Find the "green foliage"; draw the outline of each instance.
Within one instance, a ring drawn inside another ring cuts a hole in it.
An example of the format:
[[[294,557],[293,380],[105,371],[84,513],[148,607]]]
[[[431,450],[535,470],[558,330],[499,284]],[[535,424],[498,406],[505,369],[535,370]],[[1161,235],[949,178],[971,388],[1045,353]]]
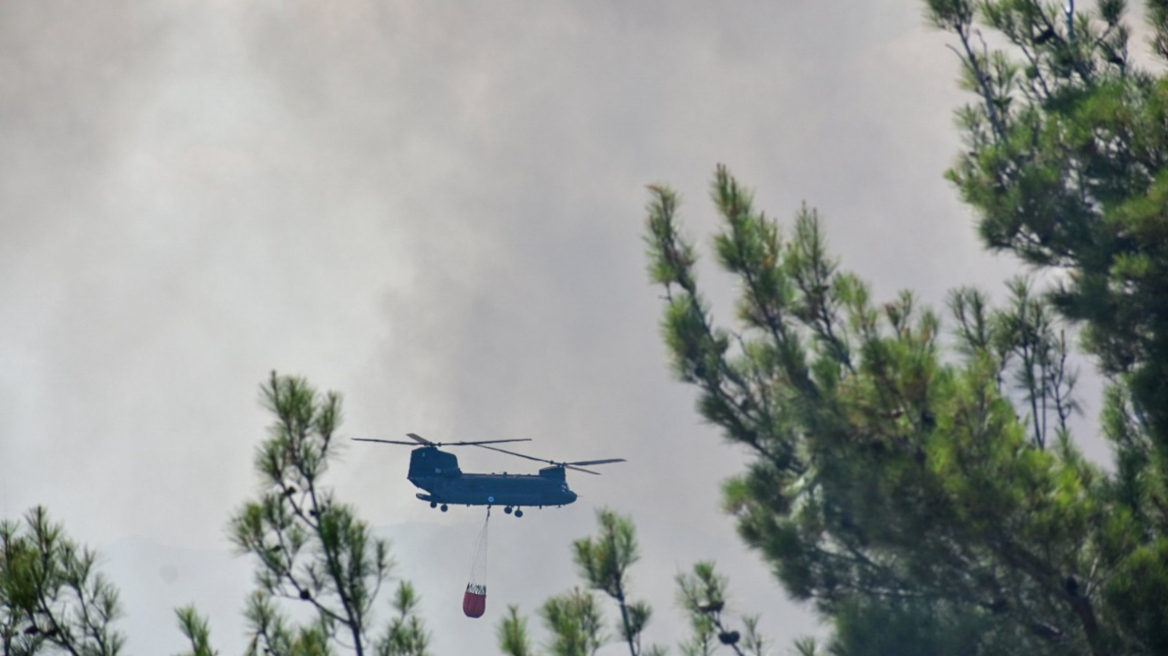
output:
[[[968,146],[949,173],[965,200],[979,212],[979,232],[990,249],[1010,251],[1030,264],[1063,273],[1051,296],[1066,317],[1084,322],[1085,345],[1098,357],[1105,372],[1124,379],[1144,427],[1161,449],[1168,447],[1168,302],[1168,230],[1164,218],[1168,203],[1168,85],[1161,74],[1141,70],[1129,56],[1124,0],[1100,0],[1091,12],[1080,9],[1069,20],[1059,5],[1023,0],[926,0],[934,24],[958,37],[967,85],[978,98],[959,113],[959,125]],[[1154,49],[1161,59],[1168,59],[1168,17],[1163,1],[1148,2],[1148,20]],[[995,31],[1003,48],[990,51],[977,36],[983,28]]]
[[[329,643],[329,634],[330,628],[323,620],[299,626],[291,625],[284,614],[276,606],[272,597],[261,591],[256,591],[249,599],[245,614],[251,629],[252,637],[246,652],[247,656],[255,656],[273,654],[295,656],[307,656],[330,655],[335,653]]]
[[[602,612],[595,597],[591,592],[575,589],[569,593],[549,598],[540,609],[540,614],[548,630],[554,637],[549,647],[553,656],[592,656],[605,642]]]
[[[928,600],[873,601],[856,599],[843,605],[835,619],[835,632],[827,651],[834,656],[882,656],[888,654],[907,656],[961,656],[967,654],[1019,654],[1016,636],[1005,634],[997,627],[990,611],[968,612]]]
[[[1103,584],[1104,622],[1122,628],[1121,635],[1096,641],[1096,650],[1163,651],[1163,636],[1154,626],[1168,616],[1168,605],[1158,567],[1168,519],[1168,301],[1168,85],[1162,66],[1168,59],[1168,2],[1153,0],[1146,3],[1147,31],[1156,61],[1151,69],[1140,68],[1129,54],[1124,1],[1099,0],[1093,8],[1068,15],[1060,6],[1024,0],[957,1],[927,0],[935,24],[958,37],[966,76],[978,99],[961,111],[959,125],[967,145],[948,175],[978,214],[980,235],[991,249],[1009,251],[1034,267],[1050,272],[1055,284],[1046,294],[1059,314],[1082,324],[1083,343],[1112,381],[1104,399],[1103,428],[1115,451],[1115,474],[1087,489],[1092,499],[1109,510],[1097,533],[1098,571],[1111,573],[1079,589],[1096,592]],[[971,38],[984,28],[996,32],[998,51],[976,46]],[[1082,614],[1084,605],[1078,594],[1066,593]],[[1129,601],[1138,598],[1146,604],[1138,613]]]
[[[520,615],[517,605],[510,605],[506,615],[500,623],[497,632],[497,636],[500,650],[508,656],[536,656],[528,636],[526,619]]]
[[[616,602],[620,615],[616,632],[628,646],[631,656],[637,656],[660,653],[656,646],[642,651],[641,635],[651,615],[651,608],[644,602],[631,601],[628,597],[631,567],[639,558],[635,529],[631,520],[610,510],[603,509],[597,512],[599,535],[573,541],[573,558],[580,576],[590,590],[576,590],[547,599],[540,611],[545,627],[554,638],[549,647],[555,656],[581,656],[593,653],[608,640],[604,627],[603,613],[592,590],[600,591]],[[526,621],[519,616],[517,608],[513,606],[498,628],[500,649],[510,656],[526,656],[533,653],[527,636]]]
[[[35,507],[26,514],[23,522],[0,521],[0,648],[5,655],[22,656],[44,653],[62,652],[77,656],[114,656],[121,653],[125,638],[111,625],[122,614],[117,591],[96,569],[96,553],[71,541],[60,525],[51,522],[44,507]]]
[[[1108,584],[1105,593],[1120,623],[1130,635],[1138,637],[1146,653],[1159,654],[1168,653],[1168,620],[1164,611],[1168,604],[1168,540],[1161,538],[1152,544],[1138,548],[1118,569],[1114,577]]]
[[[678,585],[678,601],[689,617],[692,633],[689,641],[679,644],[684,656],[709,656],[715,653],[719,646],[725,646],[739,656],[762,656],[765,652],[765,640],[758,634],[758,616],[743,616],[741,620],[743,631],[739,631],[732,626],[727,599],[727,579],[716,572],[714,563],[710,561],[695,563],[691,573],[678,574],[675,580]]]
[[[799,656],[818,656],[822,653],[819,649],[819,642],[813,637],[804,637],[796,639],[793,643],[792,648],[793,653]]]
[[[373,537],[367,524],[358,518],[354,508],[338,501],[322,480],[338,447],[334,439],[341,420],[341,399],[337,393],[319,394],[303,379],[273,375],[261,389],[264,405],[276,416],[268,438],[258,448],[255,462],[261,484],[258,498],[244,504],[231,520],[230,535],[240,551],[257,559],[256,587],[245,612],[250,629],[249,656],[267,655],[310,656],[335,654],[338,648],[362,656],[368,652],[383,656],[426,656],[429,638],[417,613],[418,596],[408,583],[400,582],[393,601],[394,614],[379,640],[370,637],[374,603],[390,574],[389,550],[386,541]],[[207,649],[207,629],[190,608],[180,611],[180,623],[197,656]],[[306,605],[315,611],[315,620],[297,626],[287,618],[277,600]]]
[[[394,598],[393,607],[395,614],[388,627],[386,636],[377,646],[377,656],[426,656],[429,643],[429,634],[425,629],[417,610],[420,599],[410,582],[400,581]]]
[[[262,391],[265,405],[277,416],[269,437],[257,450],[256,466],[261,478],[260,498],[247,503],[231,520],[231,536],[240,550],[257,558],[257,591],[249,598],[245,613],[251,631],[248,656],[328,656],[341,651],[382,656],[426,656],[430,637],[417,613],[418,597],[410,583],[400,581],[392,604],[393,614],[380,640],[369,639],[373,605],[390,569],[387,543],[374,537],[350,506],[339,503],[321,481],[336,450],[334,438],[342,416],[339,394],[318,395],[303,379],[273,375]],[[117,592],[95,569],[96,554],[69,539],[61,527],[50,522],[43,507],[28,512],[23,523],[0,521],[0,652],[7,656],[28,656],[55,650],[78,656],[116,656],[125,640],[111,625],[121,612]],[[189,656],[214,656],[208,621],[192,606],[176,609],[179,628],[190,644]],[[292,623],[277,603],[282,598],[314,608],[316,620],[301,624]]]
[[[552,639],[549,648],[554,656],[580,656],[593,653],[609,641],[605,633],[603,613],[592,590],[602,591],[617,603],[620,618],[616,625],[617,633],[626,644],[632,656],[664,656],[666,649],[659,645],[642,646],[641,636],[653,611],[646,602],[630,602],[627,598],[631,567],[639,558],[635,527],[631,519],[606,509],[597,512],[598,535],[573,541],[573,554],[579,575],[591,590],[579,589],[548,599],[539,612]],[[711,656],[722,646],[740,656],[764,656],[766,644],[758,630],[758,616],[742,616],[742,631],[731,627],[731,614],[726,611],[726,579],[716,573],[712,561],[694,565],[693,574],[678,574],[679,602],[690,620],[693,636],[679,645],[685,656]],[[500,650],[509,656],[534,656],[525,620],[514,605],[496,628]]]
[[[591,588],[602,592],[617,602],[620,614],[619,635],[628,644],[631,656],[638,656],[641,652],[640,637],[651,615],[651,609],[646,603],[630,601],[627,596],[629,583],[629,569],[639,558],[634,526],[629,518],[620,516],[611,510],[603,509],[596,512],[601,533],[594,538],[590,537],[577,540],[573,543],[574,559],[582,580]]]
[[[187,656],[217,656],[218,652],[213,650],[210,643],[210,633],[209,624],[205,617],[200,616],[193,605],[176,609],[176,614],[179,621],[180,629],[185,637],[190,641],[192,649]]]
[[[725,485],[725,503],[747,544],[761,551],[791,595],[811,600],[829,617],[850,617],[853,626],[885,626],[881,621],[862,622],[858,615],[914,601],[955,619],[937,625],[937,632],[987,625],[993,636],[1008,636],[1014,649],[1036,653],[1100,653],[1115,639],[1113,625],[1101,623],[1097,591],[1108,575],[1115,539],[1126,534],[1102,473],[1085,462],[1072,445],[1065,421],[1074,410],[1065,334],[1045,299],[1033,295],[1026,281],[1011,282],[1011,302],[1003,309],[991,309],[983,293],[965,288],[950,297],[956,340],[954,349],[943,347],[941,319],[906,293],[877,306],[860,278],[842,271],[828,254],[815,211],[801,208],[790,236],[752,207],[751,196],[720,166],[710,193],[723,223],[713,242],[719,263],[739,281],[738,330],[717,326],[696,284],[694,247],[680,237],[675,194],[655,186],[647,224],[654,279],[664,286],[667,301],[663,329],[677,376],[699,388],[698,408],[704,417],[754,454],[747,472]]]

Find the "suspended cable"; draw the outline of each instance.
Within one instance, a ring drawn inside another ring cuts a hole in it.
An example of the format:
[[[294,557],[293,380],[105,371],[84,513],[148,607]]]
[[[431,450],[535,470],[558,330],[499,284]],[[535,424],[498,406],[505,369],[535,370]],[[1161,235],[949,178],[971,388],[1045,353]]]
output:
[[[475,618],[481,617],[485,613],[486,597],[486,583],[488,556],[488,530],[491,508],[488,506],[485,521],[473,548],[469,580],[464,596],[463,603],[464,614],[468,617]]]

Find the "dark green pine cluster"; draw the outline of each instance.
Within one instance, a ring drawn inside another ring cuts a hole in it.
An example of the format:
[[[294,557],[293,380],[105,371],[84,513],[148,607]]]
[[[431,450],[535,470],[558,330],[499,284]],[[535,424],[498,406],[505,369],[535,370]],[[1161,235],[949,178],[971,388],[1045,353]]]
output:
[[[1092,11],[1067,12],[1062,5],[1013,0],[980,3],[961,0],[927,0],[929,20],[958,37],[967,87],[979,97],[957,115],[967,147],[949,174],[966,201],[978,211],[981,236],[991,249],[1008,251],[1040,269],[1059,272],[1059,283],[1050,298],[1065,317],[1083,323],[1086,348],[1098,357],[1102,370],[1121,381],[1157,449],[1168,448],[1168,201],[1168,78],[1137,67],[1129,53],[1130,28],[1124,23],[1124,0],[1099,0]],[[1168,2],[1147,1],[1147,28],[1159,69],[1168,61]],[[979,35],[982,28],[990,31],[1007,47],[988,51]]]
[[[837,626],[832,651],[842,654],[923,653],[1151,654],[1168,652],[1168,257],[1168,79],[1136,68],[1129,59],[1122,1],[1102,0],[1091,11],[1021,0],[928,0],[928,19],[956,36],[967,87],[977,99],[957,114],[967,148],[949,175],[980,216],[980,231],[989,248],[1013,252],[1053,284],[1038,292],[1028,278],[1009,281],[1007,303],[994,309],[984,292],[966,288],[950,294],[947,320],[917,305],[908,291],[888,302],[876,303],[859,277],[840,271],[826,250],[815,211],[803,207],[788,234],[752,206],[751,194],[719,167],[711,193],[722,222],[713,244],[718,264],[739,281],[736,329],[717,325],[697,285],[695,247],[681,235],[674,191],[652,186],[647,232],[652,277],[667,293],[664,333],[678,377],[700,388],[699,412],[755,455],[748,472],[726,485],[725,498],[746,542],[760,550],[790,593],[814,602]],[[1109,383],[1102,425],[1116,458],[1113,474],[1086,462],[1072,444],[1067,422],[1075,411],[1068,331],[1076,331]],[[1156,55],[1168,59],[1168,2],[1151,2],[1148,13]]]
[[[1076,653],[1104,640],[1096,598],[1121,541],[1134,539],[1139,527],[1105,502],[1106,478],[1075,452],[1066,429],[1073,378],[1066,370],[1065,339],[1052,320],[1049,307],[1017,281],[1012,304],[991,310],[984,294],[966,288],[951,295],[955,340],[943,339],[941,317],[917,306],[910,292],[876,305],[860,278],[840,271],[827,252],[816,212],[803,208],[788,239],[776,223],[753,208],[751,195],[720,167],[711,191],[723,224],[714,241],[719,265],[739,279],[738,329],[717,326],[696,285],[695,248],[680,235],[675,193],[654,186],[648,222],[652,274],[669,299],[663,326],[678,377],[700,387],[699,411],[755,455],[747,473],[726,484],[725,501],[747,543],[761,551],[791,595],[813,600],[821,611],[836,620],[840,653],[886,653],[875,646],[901,643],[910,632],[923,653],[991,653],[1023,647],[1031,653]],[[1038,409],[1032,419],[1018,409]]]
[[[547,635],[546,646],[549,656],[594,656],[602,647],[614,652],[627,650],[630,656],[664,656],[670,652],[663,644],[644,644],[642,638],[653,612],[649,603],[632,599],[632,567],[641,558],[633,520],[608,509],[597,511],[598,534],[573,541],[573,558],[584,589],[579,588],[548,598],[537,611]],[[771,647],[758,630],[759,616],[739,613],[727,603],[728,580],[716,571],[714,562],[706,561],[694,564],[691,573],[679,573],[675,578],[678,592],[677,601],[689,622],[690,635],[676,644],[683,656],[713,656],[721,650],[740,656],[765,656]],[[499,650],[507,656],[535,656],[540,653],[534,645],[526,619],[513,604],[497,627]],[[602,606],[601,593],[616,605],[617,618],[608,621]],[[799,644],[811,650],[814,656],[815,642],[805,640]]]
[[[1102,0],[1079,10],[1018,0],[975,3],[929,0],[929,15],[935,24],[956,34],[962,44],[967,82],[981,97],[958,115],[968,146],[949,175],[978,215],[980,232],[990,249],[1009,251],[1059,280],[1048,296],[1059,313],[1082,327],[1083,343],[1108,379],[1102,428],[1113,446],[1116,474],[1104,483],[1097,501],[1130,524],[1128,531],[1111,533],[1100,545],[1103,586],[1096,587],[1106,605],[1106,625],[1125,636],[1109,646],[1122,652],[1168,653],[1168,444],[1168,78],[1162,72],[1168,57],[1168,1],[1147,0],[1142,32],[1156,60],[1148,70],[1137,66],[1129,52],[1130,29],[1124,19],[1124,0]],[[997,33],[1008,46],[990,53],[975,40],[978,24]]]

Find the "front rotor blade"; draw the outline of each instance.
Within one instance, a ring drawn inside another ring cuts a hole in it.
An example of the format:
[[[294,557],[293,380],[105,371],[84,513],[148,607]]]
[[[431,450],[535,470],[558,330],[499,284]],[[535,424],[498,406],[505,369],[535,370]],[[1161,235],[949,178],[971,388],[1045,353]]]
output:
[[[566,465],[594,465],[621,462],[626,462],[626,459],[603,459],[599,460],[579,461],[563,463]]]
[[[593,471],[579,467],[569,464],[562,464],[561,466],[571,470],[583,472],[596,475],[600,475],[600,472]]]
[[[505,453],[527,459],[552,464],[557,464],[559,463],[546,459],[534,457],[527,455],[495,447],[479,445],[482,448]]]
[[[350,438],[354,441],[360,441],[382,443],[413,446],[419,446],[414,442],[399,441],[365,438]]]
[[[407,433],[407,436],[414,440],[419,444],[438,447],[442,446],[459,445],[476,445],[496,443],[531,441],[530,439],[516,439],[494,440],[475,441],[441,442],[433,442],[414,433]],[[411,444],[407,442],[400,442],[404,444]]]
[[[445,445],[480,445],[497,443],[520,442],[533,441],[529,438],[523,438],[519,439],[488,440],[480,441],[466,441],[442,443],[438,444]]]

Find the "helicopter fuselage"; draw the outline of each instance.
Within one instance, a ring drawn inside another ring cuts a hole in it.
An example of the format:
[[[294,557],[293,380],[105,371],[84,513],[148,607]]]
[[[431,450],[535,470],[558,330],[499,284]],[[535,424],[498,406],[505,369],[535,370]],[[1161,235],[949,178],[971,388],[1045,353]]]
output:
[[[412,450],[408,480],[416,486],[426,491],[426,494],[417,494],[418,498],[433,504],[477,505],[515,507],[563,506],[575,502],[578,496],[570,490],[566,482],[564,466],[552,466],[541,469],[538,474],[490,474],[462,473],[456,456],[432,446],[427,446]]]

